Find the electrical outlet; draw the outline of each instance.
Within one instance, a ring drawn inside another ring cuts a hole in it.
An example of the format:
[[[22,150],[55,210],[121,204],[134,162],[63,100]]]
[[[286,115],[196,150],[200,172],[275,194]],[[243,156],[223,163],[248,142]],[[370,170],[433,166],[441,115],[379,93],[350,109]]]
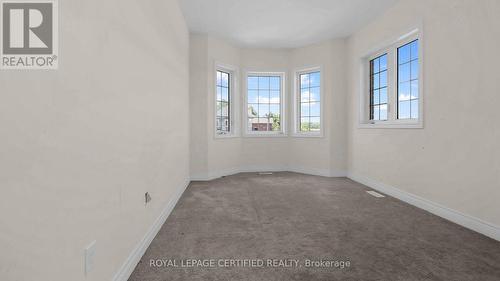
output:
[[[146,191],[145,196],[145,204],[148,204],[152,199],[148,191],[147,193]]]
[[[85,274],[86,276],[93,270],[94,266],[94,261],[96,250],[96,242],[95,240],[89,244],[85,249],[85,263],[84,267],[85,269]]]

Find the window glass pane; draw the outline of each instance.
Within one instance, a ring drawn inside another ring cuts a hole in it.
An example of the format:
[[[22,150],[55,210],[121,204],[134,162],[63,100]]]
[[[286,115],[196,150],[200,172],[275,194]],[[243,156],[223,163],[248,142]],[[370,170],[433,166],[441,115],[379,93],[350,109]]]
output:
[[[418,40],[416,40],[411,43],[411,57],[412,61],[414,59],[418,59]]]
[[[301,109],[300,107],[301,113],[300,111],[301,117],[310,116],[309,110],[310,106],[309,105],[311,104],[307,103],[301,103]]]
[[[410,82],[405,82],[403,83],[399,83],[399,90],[398,88],[399,96],[399,101],[409,100],[410,98]]]
[[[229,101],[229,89],[227,88],[222,87],[221,90],[221,100],[223,101],[227,101],[225,102]]]
[[[269,97],[270,93],[269,90],[259,90],[259,98],[258,102],[261,103],[269,103]]]
[[[221,75],[221,85],[224,87],[228,87],[229,85],[229,74],[227,73],[222,72]]]
[[[407,62],[410,61],[410,45],[408,44],[398,48],[398,64],[402,64]]]
[[[310,116],[320,116],[321,107],[319,102],[314,102],[310,103]]]
[[[309,117],[301,117],[300,122],[301,123],[300,126],[300,130],[303,131],[309,131],[310,126],[309,125]]]
[[[270,89],[275,90],[280,90],[281,86],[281,77],[271,77],[270,80]]]
[[[309,81],[309,74],[301,74],[300,77],[300,88],[308,88],[310,86]]]
[[[230,74],[223,71],[216,70],[216,113],[215,111],[216,119],[216,129],[218,134],[226,133],[230,131],[230,85],[229,81],[230,79]]]
[[[269,113],[269,108],[270,110],[269,104],[265,104],[259,103],[259,109],[258,107],[259,117],[268,117]]]
[[[257,90],[258,88],[258,77],[250,76],[248,78],[248,89],[253,89]]]
[[[271,90],[270,93],[270,103],[280,103],[280,91],[275,91]]]
[[[399,67],[398,80],[401,82],[409,81],[410,79],[410,63],[404,63],[406,64],[399,65]]]
[[[412,81],[414,79],[418,79],[419,71],[419,69],[418,60],[415,60],[411,62],[411,77]]]
[[[221,130],[224,131],[228,131],[229,129],[229,121],[228,117],[222,117],[221,120]]]
[[[248,117],[257,117],[258,115],[258,104],[248,104]]]
[[[380,120],[387,120],[387,104],[383,104],[381,105],[380,106]]]
[[[380,75],[378,74],[374,74],[373,77],[373,89],[378,89],[380,86],[379,82],[380,80]]]
[[[310,74],[310,87],[319,87],[320,85],[320,72],[315,72]]]
[[[308,102],[310,101],[310,97],[309,88],[304,88],[306,89],[301,89],[301,102]]]
[[[279,116],[280,114],[280,105],[278,104],[272,104],[268,107],[270,107],[270,114],[273,116]]]
[[[414,119],[418,118],[419,114],[418,115],[419,111],[419,107],[418,100],[412,100],[411,103],[411,118],[415,118]]]
[[[221,77],[222,73],[219,71],[216,72],[216,78],[217,76],[216,81],[216,85],[219,86],[220,86],[222,82],[221,81]]]
[[[318,118],[316,119],[313,120],[316,122],[314,131],[319,131],[320,126],[319,126],[321,110],[321,104],[320,106],[321,97],[320,92],[321,75],[320,71],[310,72],[311,73],[300,74],[300,87],[301,91],[300,98],[300,109],[299,130],[305,132],[309,132],[313,126],[313,123],[311,123],[311,118]]]
[[[281,76],[255,76],[252,83],[255,89],[248,89],[248,98],[247,96],[248,104],[248,130],[255,131],[281,130],[280,123],[281,107],[280,103],[281,91]]]
[[[380,103],[379,94],[379,90],[373,90],[372,104],[375,105]]]
[[[310,101],[312,102],[316,101],[319,102],[320,100],[320,88],[318,87],[314,87],[316,88],[310,88]]]
[[[217,117],[216,120],[216,126],[217,130],[222,130],[222,117]]]
[[[313,131],[319,131],[320,129],[320,117],[310,117],[310,130]]]
[[[399,102],[398,113],[398,118],[401,119],[409,119],[410,117],[410,101],[401,101]]]
[[[373,120],[380,120],[379,117],[380,116],[379,113],[380,112],[379,107],[378,105],[374,106],[373,107]]]
[[[387,71],[384,71],[380,73],[380,87],[386,87],[387,85]]]
[[[418,48],[418,40],[416,40],[398,48],[398,118],[401,119],[418,118],[418,109],[419,87],[418,83],[419,73]]]
[[[380,92],[380,96],[379,103],[384,104],[382,103],[387,103],[387,88],[382,88],[381,90],[380,88],[379,94]]]
[[[269,124],[270,122],[268,118],[267,117],[265,118],[259,118],[258,121],[257,125],[259,129],[257,130],[262,131],[268,131],[269,129]]]
[[[258,90],[248,90],[248,101],[246,102],[251,103],[257,103],[258,101]]]
[[[279,131],[281,130],[280,121],[280,117],[279,115],[277,116],[271,116],[271,118],[269,120],[270,126],[270,130],[275,131]]]
[[[370,71],[370,120],[381,120],[380,115],[381,109],[386,108],[387,98],[388,100],[387,93],[388,80],[387,73],[387,54],[383,54],[383,55],[371,60],[372,68]],[[383,118],[384,121],[387,118]]]
[[[260,123],[263,129],[261,130],[266,131],[271,131],[272,129],[272,120],[268,118],[261,118]]]
[[[270,89],[270,78],[266,76],[260,76],[259,79],[259,89],[268,89],[266,90]]]
[[[379,58],[377,58],[372,61],[373,65],[373,73],[378,73],[380,70],[380,63]]]
[[[269,119],[267,118],[250,118],[249,121],[249,128],[253,131],[268,131],[269,127]]]
[[[222,93],[221,95],[222,89],[221,87],[217,87],[217,97],[216,97],[219,102],[222,98]]]
[[[411,99],[418,99],[419,95],[419,89],[418,80],[413,80],[411,83]]]
[[[222,109],[221,116],[228,116],[228,103],[226,102],[222,102],[221,105]]]
[[[380,62],[380,71],[386,70],[387,68],[387,55],[382,55],[379,60]]]
[[[217,102],[217,111],[216,116],[220,116],[218,117],[222,116],[222,102],[218,101]]]

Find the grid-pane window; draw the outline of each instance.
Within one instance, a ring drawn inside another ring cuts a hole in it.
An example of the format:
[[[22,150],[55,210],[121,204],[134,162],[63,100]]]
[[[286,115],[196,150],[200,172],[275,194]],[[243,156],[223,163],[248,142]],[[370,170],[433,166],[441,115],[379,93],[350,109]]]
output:
[[[320,71],[305,73],[300,74],[299,81],[300,84],[299,109],[300,114],[299,127],[300,132],[319,132],[321,127],[321,109],[320,102],[321,104],[320,85]]]
[[[387,90],[388,86],[387,53],[370,61],[370,120],[387,120],[388,116],[387,112],[388,96]]]
[[[419,70],[418,47],[418,39],[411,42],[402,46],[397,49],[398,81],[398,93],[397,97],[398,101],[398,119],[419,119]]]
[[[217,71],[216,86],[217,95],[216,100],[216,129],[218,134],[228,134],[231,128],[230,124],[230,87],[231,89],[230,80],[230,74],[226,72],[221,71]]]
[[[247,107],[248,105],[247,121],[248,131],[281,131],[281,84],[282,86],[281,76],[274,76],[270,75],[266,76],[261,76],[249,75],[247,82]]]

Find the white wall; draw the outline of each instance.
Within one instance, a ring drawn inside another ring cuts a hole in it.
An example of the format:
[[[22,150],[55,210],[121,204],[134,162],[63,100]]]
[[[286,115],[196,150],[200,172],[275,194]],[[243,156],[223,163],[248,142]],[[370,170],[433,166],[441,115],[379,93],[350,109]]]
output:
[[[324,138],[310,138],[292,137],[290,144],[290,165],[299,169],[325,175],[334,176],[345,176],[347,168],[347,123],[346,90],[346,47],[345,40],[331,40],[326,42],[292,50],[291,57],[292,72],[295,68],[295,70],[307,67],[321,66],[322,70],[323,104]],[[290,75],[294,75],[293,71]]]
[[[228,66],[233,66],[237,67],[239,64],[239,50],[224,42],[208,36],[199,34],[191,34],[190,39],[191,52],[190,59],[190,71],[191,77],[190,81],[191,119],[191,153],[190,170],[192,179],[205,179],[220,176],[221,173],[228,174],[233,173],[239,165],[241,146],[241,140],[238,138],[215,138],[215,127],[214,123],[215,109],[215,68],[217,63],[222,63]],[[239,102],[237,99],[233,101],[235,107],[239,106]],[[238,97],[238,92],[234,94]]]
[[[289,139],[286,137],[245,137],[242,142],[242,148],[240,160],[240,167],[244,169],[253,170],[286,170],[289,162]],[[241,49],[241,58],[242,80],[246,79],[246,73],[250,71],[263,72],[287,72],[285,89],[287,105],[289,109],[291,95],[290,90],[290,83],[291,77],[289,76],[290,58],[290,51],[285,49]],[[241,93],[242,101],[247,93],[246,88],[242,88]],[[290,120],[290,112],[286,111],[283,119]],[[243,114],[247,113],[246,109]]]
[[[208,43],[207,36],[199,36],[191,35],[189,40],[190,48],[190,66],[189,71],[190,77],[189,81],[190,109],[190,176],[198,175],[198,177],[205,177],[208,172],[208,136],[209,127],[205,116],[208,116],[208,104],[209,100],[208,87],[208,83],[209,79],[207,69],[209,69],[208,54]]]
[[[399,189],[493,224],[500,225],[500,147],[498,141],[500,137],[498,106],[500,102],[498,87],[500,58],[497,54],[500,46],[500,2],[495,0],[475,1],[436,1],[430,0],[420,1],[402,0],[378,19],[349,38],[349,101],[350,106],[349,133],[349,170],[351,174],[359,175]],[[424,129],[358,129],[359,59],[367,51],[388,39],[400,35],[419,22],[423,22],[424,84]]]
[[[347,163],[347,125],[345,69],[345,59],[346,47],[345,40],[333,40],[307,47],[296,49],[248,49],[235,47],[221,40],[205,35],[191,34],[191,75],[198,77],[191,80],[191,99],[192,125],[191,146],[196,152],[191,154],[191,175],[193,179],[207,179],[243,171],[291,170],[331,176],[345,175]],[[286,126],[288,137],[243,137],[244,124],[240,121],[247,110],[242,110],[245,92],[246,71],[273,71],[286,73]],[[295,69],[321,65],[323,78],[325,135],[321,138],[298,138],[292,136],[293,100],[293,85]],[[239,113],[237,125],[241,130],[235,138],[214,139],[214,62],[231,65],[239,69],[239,86],[236,90],[235,108]]]
[[[188,32],[176,1],[89,0],[68,2],[60,1],[60,61],[58,71],[0,71],[0,190],[0,279],[12,281],[25,280],[110,280],[171,198],[186,185],[189,175]],[[95,267],[88,277],[84,277],[83,260],[84,248],[93,240],[97,241]],[[152,194],[152,201],[146,208],[143,195],[147,190]]]

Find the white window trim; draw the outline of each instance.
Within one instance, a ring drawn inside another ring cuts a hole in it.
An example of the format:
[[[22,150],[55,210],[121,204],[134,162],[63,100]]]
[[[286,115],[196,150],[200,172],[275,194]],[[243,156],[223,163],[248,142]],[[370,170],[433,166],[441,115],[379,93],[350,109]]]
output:
[[[237,111],[239,107],[237,105],[237,101],[239,85],[238,76],[239,78],[239,72],[237,67],[230,65],[217,62],[214,63],[213,78],[212,80],[214,92],[212,99],[213,100],[214,110],[212,118],[213,120],[214,138],[219,139],[232,138],[239,137],[239,129],[237,124],[239,124],[235,118],[239,115]],[[230,120],[230,133],[225,133],[219,134],[217,131],[217,125],[216,121],[217,111],[217,71],[222,71],[230,74],[229,102],[230,112],[229,116]]]
[[[244,95],[241,118],[242,116],[242,129],[244,137],[287,137],[287,133],[286,112],[286,71],[269,72],[251,71],[246,71],[243,86],[245,92]],[[253,75],[258,76],[280,76],[281,78],[280,108],[281,124],[281,131],[248,131],[248,84],[248,77]]]
[[[422,26],[420,24],[419,28],[414,28],[409,32],[404,35],[392,40],[385,44],[383,48],[376,48],[376,51],[367,52],[360,60],[360,71],[361,77],[360,81],[359,106],[359,117],[358,128],[362,129],[369,128],[381,128],[422,129],[424,126],[424,75],[423,71],[424,67],[424,50]],[[397,73],[398,69],[397,62],[397,48],[414,40],[419,39],[419,117],[418,119],[397,119]],[[387,90],[388,96],[388,120],[384,121],[370,120],[369,107],[369,83],[370,71],[369,64],[372,59],[384,54],[387,53],[388,76],[388,86]]]
[[[293,137],[308,137],[319,138],[324,137],[324,83],[323,66],[314,66],[316,67],[299,68],[294,71],[294,83],[293,116]],[[313,72],[320,72],[320,132],[304,132],[300,131],[300,104],[300,75],[303,74]]]

